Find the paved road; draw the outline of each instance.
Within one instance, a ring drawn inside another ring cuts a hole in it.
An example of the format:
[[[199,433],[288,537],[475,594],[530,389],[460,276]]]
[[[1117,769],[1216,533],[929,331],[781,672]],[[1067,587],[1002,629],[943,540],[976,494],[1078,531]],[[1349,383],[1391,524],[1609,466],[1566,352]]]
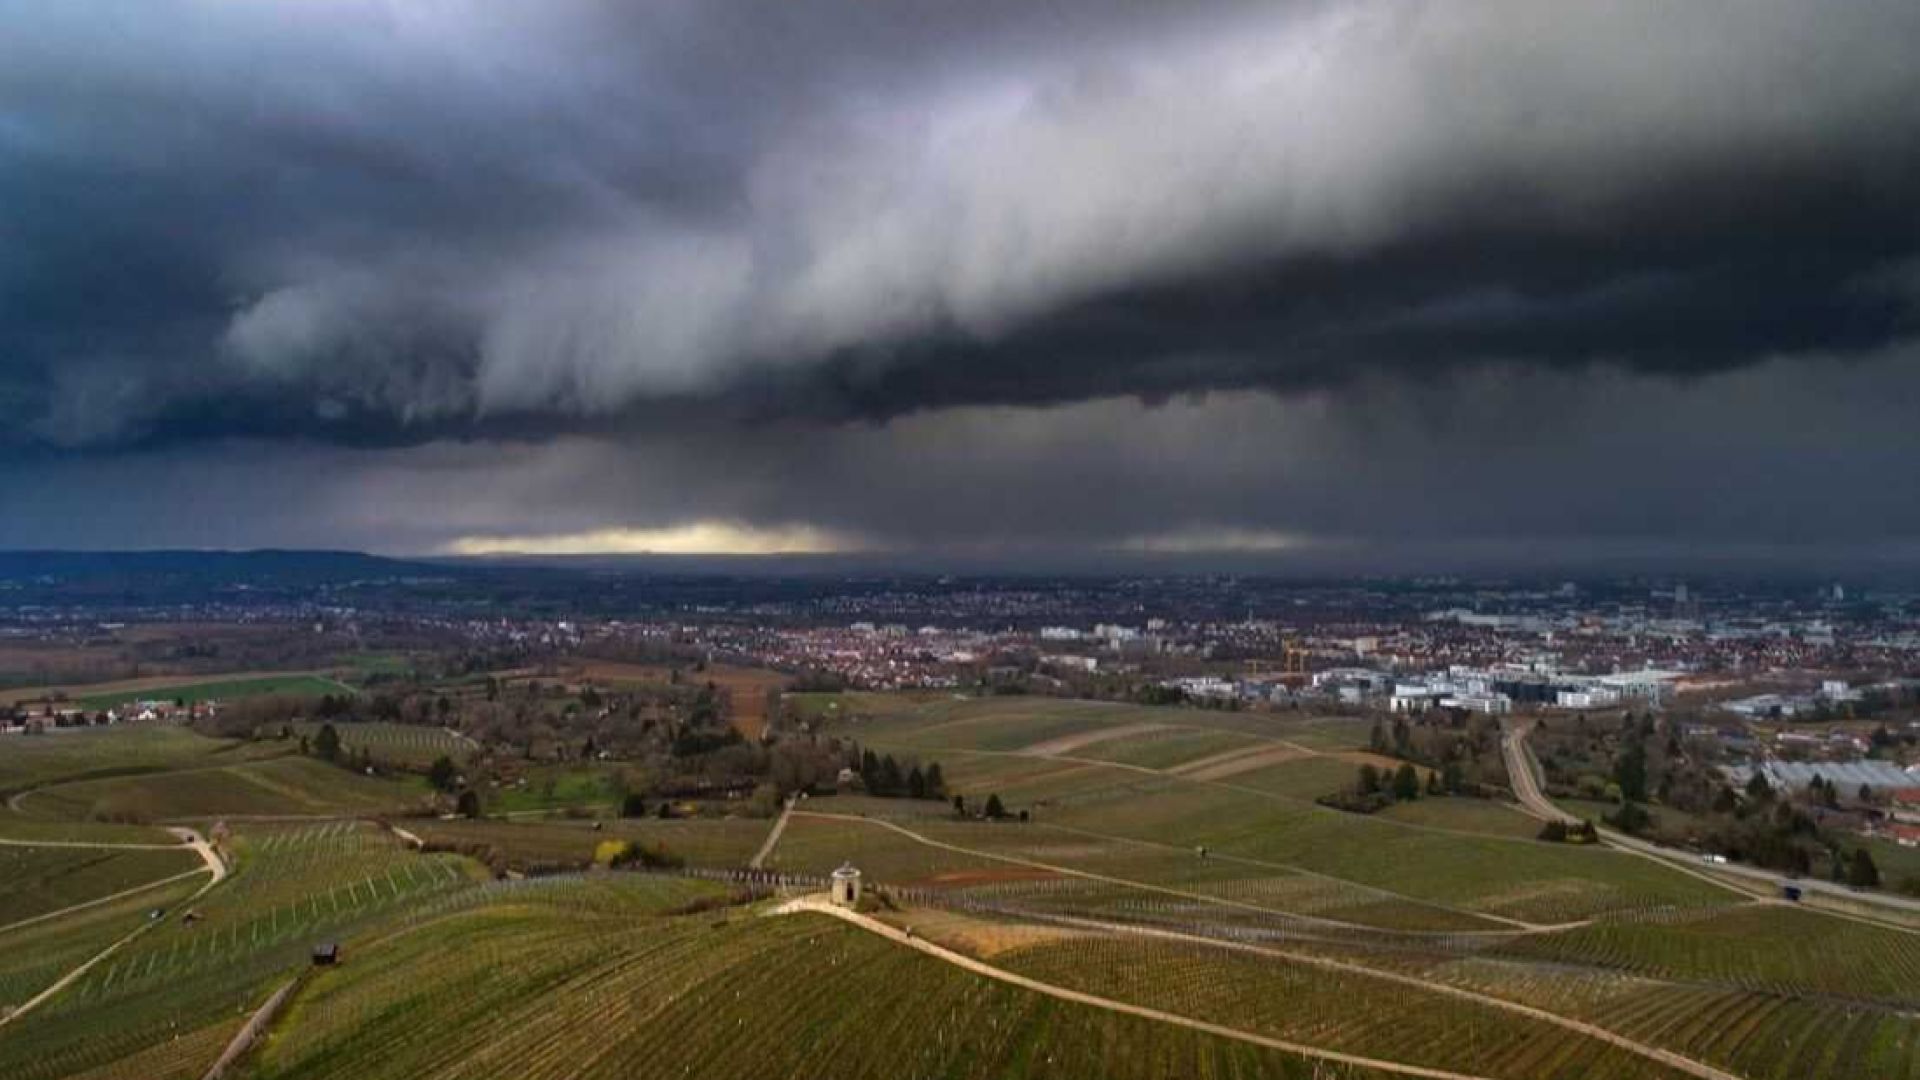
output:
[[[1882,907],[1920,915],[1920,900],[1886,893],[1858,891],[1822,880],[1792,877],[1769,870],[1737,863],[1703,865],[1697,854],[1659,845],[1604,828],[1599,831],[1603,841],[1611,847],[1653,858],[1671,866],[1704,877],[1730,889],[1738,889],[1737,883],[1721,880],[1721,875],[1741,879],[1740,884],[1758,885],[1775,897],[1783,886],[1795,885],[1807,893],[1836,897],[1852,903]],[[1532,722],[1525,720],[1503,721],[1502,747],[1514,793],[1526,811],[1543,820],[1580,821],[1552,803],[1538,787],[1538,764],[1527,742]]]

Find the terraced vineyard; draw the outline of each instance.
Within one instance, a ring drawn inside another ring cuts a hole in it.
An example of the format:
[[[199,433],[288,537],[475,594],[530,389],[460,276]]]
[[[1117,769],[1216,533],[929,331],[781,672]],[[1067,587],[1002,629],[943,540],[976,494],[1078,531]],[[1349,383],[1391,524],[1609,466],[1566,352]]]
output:
[[[1827,917],[1779,904],[1751,905],[1731,911],[1647,922],[1607,922],[1514,942],[1507,950],[1514,955],[1764,991],[1809,992],[1859,999],[1894,1001],[1910,999],[1920,985],[1920,935]]]
[[[256,751],[249,744],[206,738],[183,728],[168,726],[125,726],[121,727],[60,730],[42,736],[10,738],[0,756],[0,796],[10,796],[43,784],[92,776],[130,775],[216,763],[235,756],[243,760]]]
[[[1112,937],[1079,937],[1015,948],[996,956],[995,964],[1045,981],[1318,1046],[1363,1052],[1393,1061],[1511,1080],[1587,1080],[1609,1077],[1675,1077],[1683,1074],[1590,1036],[1484,1004],[1450,997],[1362,975],[1207,947]]]
[[[170,910],[199,890],[205,881],[189,879],[51,920],[0,929],[0,1016],[21,1005],[54,983],[60,976],[148,923],[148,914],[155,909]],[[0,1036],[0,1060],[5,1058],[9,1041],[17,1036],[11,1028]]]
[[[429,794],[424,781],[373,778],[310,758],[284,757],[274,759],[196,769],[57,784],[34,791],[19,803],[22,813],[43,819],[168,821],[263,816],[321,816],[380,813],[420,806]]]
[[[443,755],[459,763],[476,750],[474,742],[442,727],[373,721],[335,724],[335,730],[346,753],[357,755],[363,748],[378,762],[397,766],[425,767]],[[315,737],[323,725],[317,722],[286,725],[293,736]],[[268,738],[278,733],[275,729],[261,733]]]
[[[1063,1077],[1370,1077],[1378,1074],[1315,1062],[1184,1029],[1061,1002],[983,979],[820,917],[595,918],[576,912],[563,919],[534,907],[499,906],[429,923],[384,943],[376,955],[316,978],[301,994],[250,1073],[259,1080],[408,1077],[702,1077]]]
[[[0,1074],[18,1080],[59,1077],[115,1065],[248,1011],[279,980],[303,966],[312,943],[402,918],[420,905],[475,885],[470,863],[456,856],[423,856],[409,852],[374,825],[340,822],[317,825],[245,828],[234,841],[237,866],[231,879],[191,904],[190,912],[176,909],[52,1001],[7,1030],[0,1042]]]
[[[391,816],[392,828],[352,817],[405,807],[421,790],[299,757],[255,758],[262,746],[167,738],[145,746],[160,769],[84,779],[84,761],[43,757],[10,825],[24,833],[164,837],[149,827],[85,821],[138,804],[151,814],[225,820],[231,877],[204,892],[201,873],[117,900],[71,907],[196,865],[190,852],[0,845],[0,1008],[17,1007],[70,974],[67,985],[0,1029],[0,1075],[10,1080],[196,1080],[250,1012],[308,965],[315,942],[344,942],[345,964],[310,975],[241,1072],[254,1078],[644,1076],[1372,1076],[1365,1068],[1257,1044],[1262,1038],[1388,1064],[1506,1080],[1681,1076],[1662,1048],[1750,1080],[1920,1079],[1920,951],[1914,935],[1744,897],[1642,858],[1537,842],[1508,823],[1521,816],[1491,803],[1431,799],[1368,818],[1317,807],[1308,796],[1353,768],[1353,750],[1309,751],[1231,729],[1186,725],[1189,711],[1028,704],[1027,730],[970,702],[919,706],[872,746],[942,765],[949,786],[976,804],[992,791],[1030,822],[963,819],[946,802],[842,796],[800,800],[762,868],[809,878],[855,862],[894,928],[775,912],[774,876],[741,872],[775,824],[756,818],[503,821]],[[576,871],[610,838],[663,847],[705,876]],[[941,731],[1014,751],[938,746]],[[906,925],[966,955],[920,949]],[[383,724],[366,730],[397,741],[423,730]],[[274,823],[251,817],[268,812],[316,817]]]
[[[85,903],[145,884],[202,867],[201,859],[190,851],[128,850],[0,845],[0,927],[75,905]]]
[[[622,819],[597,822],[567,820],[530,822],[407,820],[399,823],[431,846],[460,852],[522,870],[579,868],[590,862],[598,844],[609,839],[628,839],[660,847],[696,866],[743,867],[764,840],[773,822],[764,819]]]

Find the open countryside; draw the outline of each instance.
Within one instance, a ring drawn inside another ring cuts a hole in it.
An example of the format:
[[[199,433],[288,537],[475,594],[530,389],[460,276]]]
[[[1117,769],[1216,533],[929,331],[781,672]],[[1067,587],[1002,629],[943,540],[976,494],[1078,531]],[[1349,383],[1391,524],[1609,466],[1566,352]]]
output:
[[[1036,698],[797,691],[773,671],[706,680],[699,665],[557,664],[531,672],[390,682],[366,693],[302,684],[174,721],[63,728],[6,737],[0,827],[0,1071],[10,1077],[199,1078],[216,1065],[245,1077],[414,1076],[431,1067],[477,1076],[806,1075],[825,1065],[851,1076],[1170,1076],[1198,1061],[1217,1076],[1508,1077],[1920,1077],[1920,919],[1898,908],[1790,903],[1692,858],[1613,844],[1543,841],[1550,820],[1572,818],[1528,783],[1506,784],[1507,737],[1487,726],[1472,790],[1381,748],[1377,722],[1347,714],[1263,713]],[[1344,808],[1363,775],[1407,788],[1378,813]],[[787,991],[796,979],[820,985],[804,1006]]]

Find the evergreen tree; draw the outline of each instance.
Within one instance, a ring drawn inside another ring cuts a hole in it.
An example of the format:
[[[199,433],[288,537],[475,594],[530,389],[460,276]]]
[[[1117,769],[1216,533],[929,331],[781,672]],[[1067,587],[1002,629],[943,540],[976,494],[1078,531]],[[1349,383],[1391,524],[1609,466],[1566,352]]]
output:
[[[929,798],[941,798],[944,794],[944,780],[939,762],[934,762],[928,766],[925,777],[926,793]]]
[[[1622,799],[1631,802],[1645,802],[1647,795],[1647,770],[1644,744],[1636,738],[1629,743],[1616,764],[1614,779],[1620,788]]]
[[[906,786],[909,797],[916,800],[925,798],[927,790],[925,776],[916,764],[909,770]]]
[[[457,811],[460,816],[470,819],[478,818],[481,814],[481,806],[479,798],[476,792],[470,789],[462,792],[457,801]]]
[[[952,806],[957,816],[965,817],[967,811],[966,800],[963,794],[956,793],[952,798]]]
[[[1005,809],[997,794],[990,794],[985,807],[985,816],[991,820],[1001,820],[1006,816]]]
[[[890,754],[882,759],[880,769],[881,795],[898,795],[904,787],[905,780],[898,762]]]
[[[324,724],[315,738],[314,747],[317,754],[321,759],[331,762],[337,761],[341,747],[341,739],[332,724]]]
[[[1880,885],[1880,873],[1870,853],[1865,848],[1855,849],[1848,871],[1848,884],[1855,888],[1872,888]]]
[[[1371,764],[1362,764],[1358,770],[1356,788],[1360,795],[1370,795],[1380,791],[1382,784],[1379,770]]]
[[[1411,801],[1417,799],[1420,793],[1420,783],[1418,774],[1411,764],[1403,763],[1395,773],[1393,781],[1393,796],[1398,801]]]

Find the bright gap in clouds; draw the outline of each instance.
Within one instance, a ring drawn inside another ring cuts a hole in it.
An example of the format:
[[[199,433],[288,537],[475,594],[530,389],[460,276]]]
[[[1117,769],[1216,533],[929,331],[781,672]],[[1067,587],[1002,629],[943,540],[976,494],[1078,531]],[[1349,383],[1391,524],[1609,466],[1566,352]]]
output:
[[[574,533],[461,537],[445,545],[442,553],[463,556],[519,555],[776,555],[849,553],[865,550],[865,545],[846,534],[804,525],[763,527],[722,521],[703,521],[658,528],[612,527]]]

